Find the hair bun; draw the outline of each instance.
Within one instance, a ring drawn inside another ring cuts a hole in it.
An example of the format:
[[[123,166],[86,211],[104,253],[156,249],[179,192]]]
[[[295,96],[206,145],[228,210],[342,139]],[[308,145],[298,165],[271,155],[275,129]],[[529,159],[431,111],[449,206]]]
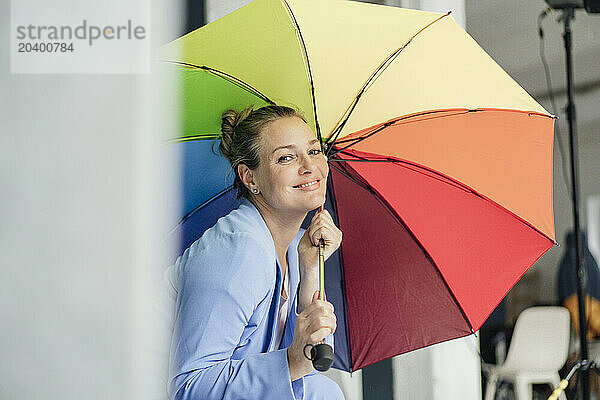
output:
[[[253,106],[250,107],[238,113],[238,112],[232,109],[225,111],[222,115],[222,122],[221,127],[222,139],[219,148],[222,154],[231,162],[232,156],[232,145],[235,132],[237,126],[250,115],[253,110]]]

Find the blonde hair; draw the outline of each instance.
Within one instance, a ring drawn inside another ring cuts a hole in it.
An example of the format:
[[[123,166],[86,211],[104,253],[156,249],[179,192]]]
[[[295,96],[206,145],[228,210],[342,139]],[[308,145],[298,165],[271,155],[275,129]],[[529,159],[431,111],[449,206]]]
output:
[[[229,109],[222,114],[222,122],[221,126],[222,136],[219,148],[221,154],[227,158],[235,175],[233,186],[238,190],[237,198],[244,197],[250,199],[250,192],[240,179],[237,169],[240,164],[245,164],[251,171],[259,167],[260,135],[266,125],[280,118],[291,117],[297,117],[306,122],[304,116],[298,111],[290,107],[274,105],[270,105],[254,110],[252,106],[239,112]]]

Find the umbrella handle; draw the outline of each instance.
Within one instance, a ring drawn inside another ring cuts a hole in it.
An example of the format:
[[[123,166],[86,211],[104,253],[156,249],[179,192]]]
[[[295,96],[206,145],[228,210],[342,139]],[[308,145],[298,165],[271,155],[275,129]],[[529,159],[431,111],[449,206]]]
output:
[[[325,343],[321,343],[316,345],[307,344],[304,348],[304,353],[305,357],[312,361],[313,367],[317,370],[322,372],[326,371],[330,368],[333,363],[334,359],[334,355],[333,350],[331,346]],[[310,346],[310,357],[306,355],[306,348]]]
[[[319,299],[321,300],[325,300],[325,290],[324,267],[324,240],[320,238],[319,247],[318,245],[319,259]]]
[[[306,350],[306,347],[311,346],[310,357],[307,356],[304,350],[305,356],[311,360],[315,369],[322,372],[327,371],[333,363],[334,359],[334,355],[332,347],[324,342],[313,346],[309,344],[303,349]],[[324,268],[324,240],[320,238],[319,247],[319,299],[325,299]],[[322,205],[321,210],[322,211],[324,207]]]

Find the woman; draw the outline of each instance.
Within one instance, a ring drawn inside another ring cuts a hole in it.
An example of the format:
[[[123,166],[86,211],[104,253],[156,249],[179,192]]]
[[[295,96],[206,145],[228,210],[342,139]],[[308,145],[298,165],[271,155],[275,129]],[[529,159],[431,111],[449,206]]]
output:
[[[280,106],[268,106],[257,110],[250,108],[238,113],[231,109],[223,114],[220,150],[230,162],[235,175],[234,185],[243,199],[240,207],[221,219],[186,250],[175,265],[178,291],[171,354],[169,396],[176,399],[256,399],[265,400],[306,399],[344,399],[341,390],[332,380],[315,372],[303,352],[306,345],[332,340],[336,322],[332,304],[318,298],[318,242],[324,239],[326,259],[339,247],[342,235],[327,212],[316,213],[306,231],[300,227],[308,212],[324,204],[328,166],[318,141],[302,116],[291,108]]]

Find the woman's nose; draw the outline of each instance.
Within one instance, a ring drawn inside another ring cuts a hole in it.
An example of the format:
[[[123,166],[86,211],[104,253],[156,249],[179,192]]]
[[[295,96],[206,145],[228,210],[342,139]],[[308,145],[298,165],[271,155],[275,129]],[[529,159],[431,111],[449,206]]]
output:
[[[315,169],[315,164],[313,160],[311,158],[304,156],[305,157],[301,157],[299,171],[300,174],[304,174],[308,172],[313,172]]]

